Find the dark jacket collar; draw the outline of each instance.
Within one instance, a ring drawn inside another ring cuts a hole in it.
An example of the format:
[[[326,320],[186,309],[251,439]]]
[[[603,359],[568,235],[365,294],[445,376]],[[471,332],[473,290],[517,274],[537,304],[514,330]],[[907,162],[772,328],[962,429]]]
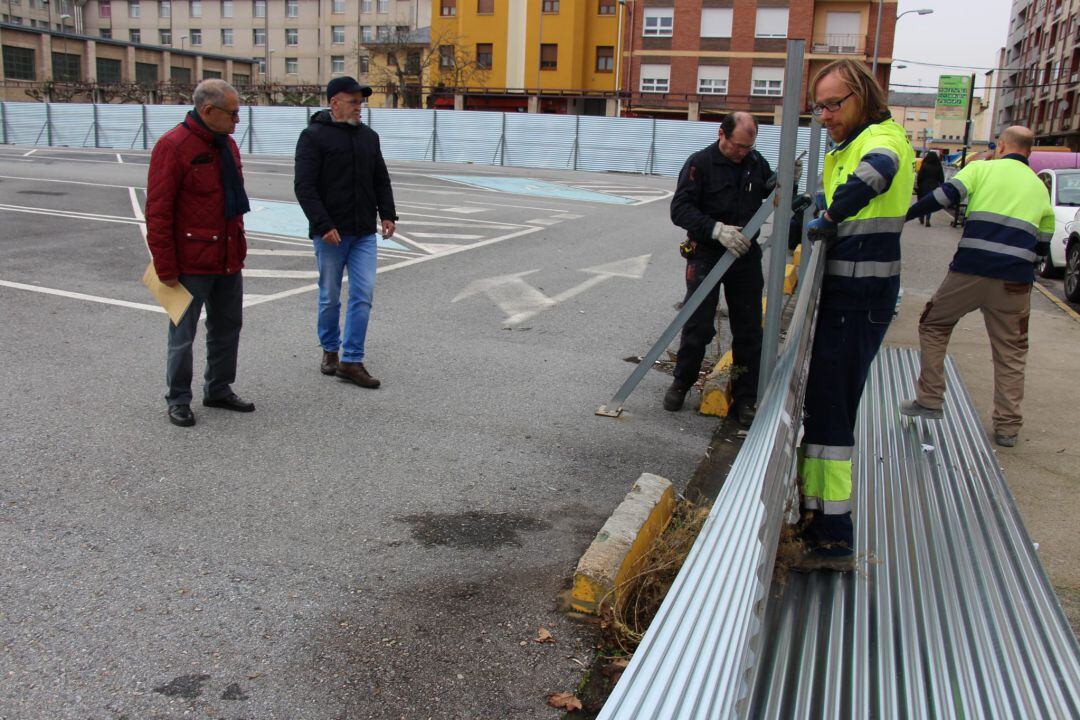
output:
[[[202,118],[193,110],[188,112],[183,124],[196,135],[208,143],[212,144],[216,134],[208,128]]]
[[[1018,153],[1011,153],[1006,155],[1001,159],[1008,159],[1015,160],[1021,162],[1026,165],[1030,165],[1028,157]]]
[[[719,147],[719,142],[717,141],[710,146],[710,159],[713,164],[724,164],[736,168],[743,169],[756,162],[757,149],[752,149],[745,155],[741,163],[736,163],[725,156]]]

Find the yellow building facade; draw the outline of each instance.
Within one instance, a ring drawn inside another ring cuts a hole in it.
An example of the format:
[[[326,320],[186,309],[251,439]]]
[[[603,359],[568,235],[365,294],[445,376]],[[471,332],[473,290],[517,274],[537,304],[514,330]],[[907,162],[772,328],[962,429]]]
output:
[[[439,68],[433,68],[433,79],[448,86],[462,85],[493,90],[526,91],[547,90],[614,93],[617,26],[617,0],[432,0],[432,45],[455,45],[457,57],[476,60],[480,72],[466,72],[462,82],[453,82],[455,74],[449,52]]]

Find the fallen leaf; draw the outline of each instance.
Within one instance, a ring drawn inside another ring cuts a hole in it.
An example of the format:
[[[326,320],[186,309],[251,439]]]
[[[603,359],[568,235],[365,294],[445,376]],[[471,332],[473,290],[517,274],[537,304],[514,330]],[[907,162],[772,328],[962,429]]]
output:
[[[538,643],[555,643],[555,639],[551,634],[546,628],[540,627],[538,630],[537,636],[534,640]]]
[[[583,706],[580,700],[571,692],[563,692],[549,695],[547,699],[547,704],[554,708],[570,711],[581,710]]]

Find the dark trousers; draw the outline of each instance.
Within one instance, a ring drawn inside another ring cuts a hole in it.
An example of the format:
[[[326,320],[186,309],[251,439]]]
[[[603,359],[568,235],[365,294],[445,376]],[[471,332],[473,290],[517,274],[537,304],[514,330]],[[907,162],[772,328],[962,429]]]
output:
[[[764,283],[761,266],[762,252],[756,244],[742,257],[737,259],[689,319],[683,329],[674,374],[676,380],[688,388],[697,381],[706,348],[715,335],[715,322],[721,284],[724,290],[732,339],[732,385],[733,399],[736,404],[754,404],[756,400],[762,340],[762,298]],[[687,260],[686,277],[686,301],[695,292],[718,261],[716,258],[695,256]]]
[[[169,405],[190,404],[192,399],[191,385],[193,372],[193,346],[202,307],[206,306],[207,362],[204,379],[203,396],[207,399],[220,399],[232,393],[231,385],[235,380],[239,337],[242,325],[243,284],[241,273],[229,275],[183,275],[178,279],[193,296],[191,304],[177,326],[169,323],[167,354],[166,379],[168,390],[166,400]]]
[[[848,310],[822,306],[818,314],[805,396],[802,446],[827,446],[838,449],[854,447],[854,432],[858,408],[871,365],[881,345],[893,315],[893,310]],[[812,528],[820,542],[837,542],[853,548],[853,528],[850,511],[833,514],[826,512],[817,514]],[[851,482],[849,464],[847,483],[847,499],[850,503]],[[833,496],[832,500],[844,500]]]

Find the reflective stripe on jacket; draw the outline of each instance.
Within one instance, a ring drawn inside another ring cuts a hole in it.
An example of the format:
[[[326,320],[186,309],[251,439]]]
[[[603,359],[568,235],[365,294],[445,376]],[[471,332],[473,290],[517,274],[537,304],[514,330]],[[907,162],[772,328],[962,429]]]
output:
[[[962,237],[950,267],[951,271],[1017,282],[1033,283],[1034,279],[1034,265],[1038,257],[1045,255],[1055,227],[1054,213],[1045,185],[1023,160],[1009,156],[998,160],[974,162],[964,168],[946,184],[953,187],[960,195],[960,203],[967,202],[967,216]],[[943,187],[934,192],[947,198]]]
[[[835,307],[883,309],[894,307],[899,291],[900,259],[900,236],[914,185],[914,153],[902,127],[890,118],[867,124],[854,136],[828,153],[825,158],[823,182],[826,200],[832,218],[838,222],[838,238],[829,248],[821,303]],[[846,196],[861,194],[867,200],[856,210],[839,218],[833,207],[846,205]]]

